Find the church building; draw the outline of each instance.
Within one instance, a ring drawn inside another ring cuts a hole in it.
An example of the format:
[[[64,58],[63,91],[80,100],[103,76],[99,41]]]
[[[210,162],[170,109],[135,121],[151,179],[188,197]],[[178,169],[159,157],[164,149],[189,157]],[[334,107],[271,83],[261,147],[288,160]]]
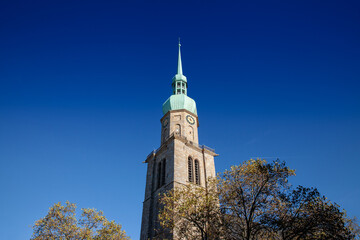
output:
[[[172,94],[165,102],[162,107],[163,112],[163,116],[160,120],[161,124],[161,143],[159,148],[151,152],[146,158],[147,168],[145,195],[143,206],[141,233],[140,240],[154,239],[161,234],[160,225],[158,220],[159,206],[159,194],[163,193],[168,190],[189,184],[195,184],[205,188],[207,187],[207,178],[216,176],[215,170],[214,157],[217,155],[213,149],[199,144],[198,137],[198,130],[199,124],[195,100],[187,96],[188,85],[187,78],[183,75],[180,46],[179,42],[178,64],[177,73],[172,80]],[[170,235],[165,239],[176,239],[176,237]]]

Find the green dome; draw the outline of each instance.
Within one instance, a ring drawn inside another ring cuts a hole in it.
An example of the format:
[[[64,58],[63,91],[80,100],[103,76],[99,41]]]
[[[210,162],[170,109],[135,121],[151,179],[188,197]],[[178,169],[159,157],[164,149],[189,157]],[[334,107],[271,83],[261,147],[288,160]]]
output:
[[[165,102],[162,107],[164,116],[168,111],[175,110],[184,109],[189,111],[197,115],[197,112],[196,105],[195,101],[186,95],[184,94],[177,94],[175,95],[171,95]]]

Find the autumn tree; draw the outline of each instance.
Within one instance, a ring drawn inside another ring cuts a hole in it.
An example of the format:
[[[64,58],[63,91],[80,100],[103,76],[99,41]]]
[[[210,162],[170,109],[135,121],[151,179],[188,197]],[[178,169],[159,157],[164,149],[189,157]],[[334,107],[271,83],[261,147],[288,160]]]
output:
[[[83,209],[80,218],[76,220],[76,205],[67,201],[65,207],[59,203],[53,205],[45,217],[35,222],[33,229],[33,233],[32,240],[99,240],[126,240],[130,239],[120,225],[112,221],[107,220],[102,211],[97,211],[94,209]]]
[[[173,189],[161,196],[160,201],[162,208],[159,215],[159,219],[162,227],[170,230],[179,239],[195,240],[199,239],[204,240],[212,240],[219,239],[221,231],[220,212],[218,196],[216,189],[216,185],[214,181],[210,181],[206,189],[193,184],[181,186]]]
[[[360,227],[358,223],[358,219],[355,217],[351,218],[347,217],[345,218],[346,226],[351,232],[354,235],[354,239],[359,240],[360,240]]]
[[[345,213],[340,210],[338,205],[321,196],[317,189],[299,186],[289,193],[282,193],[274,204],[275,210],[264,215],[263,223],[271,228],[279,240],[299,239],[335,239],[339,240],[351,239],[355,238],[350,229],[346,225],[346,218]]]
[[[224,214],[225,234],[227,239],[235,239],[246,240],[264,238],[269,238],[270,231],[262,222],[264,215],[274,210],[274,204],[279,193],[285,191],[289,188],[288,181],[288,177],[294,175],[294,170],[289,169],[284,162],[276,161],[272,163],[268,163],[264,160],[256,159],[258,160],[249,160],[240,165],[231,167],[231,170],[226,171],[220,175],[218,187],[220,195],[221,208]]]
[[[159,218],[162,226],[176,233],[180,239],[215,239],[248,240],[284,240],[297,239],[306,240],[335,239],[339,240],[346,239],[359,239],[359,227],[356,220],[347,218],[345,212],[341,211],[338,205],[328,200],[313,188],[298,187],[293,189],[288,182],[289,177],[295,175],[295,171],[288,168],[284,162],[278,160],[268,164],[265,160],[258,159],[256,160],[249,160],[218,175],[218,179],[210,182],[208,189],[194,185],[185,186],[181,188],[176,188],[165,194],[160,201],[164,207],[160,211]]]

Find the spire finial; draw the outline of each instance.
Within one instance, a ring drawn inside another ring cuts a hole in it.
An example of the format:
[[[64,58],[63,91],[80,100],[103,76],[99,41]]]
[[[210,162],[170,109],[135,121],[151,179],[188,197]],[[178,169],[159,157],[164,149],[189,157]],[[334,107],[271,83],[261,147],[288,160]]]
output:
[[[178,69],[177,74],[182,75],[183,75],[182,66],[181,57],[181,53],[180,49],[181,45],[180,40],[180,36],[179,38],[179,47],[178,62]]]

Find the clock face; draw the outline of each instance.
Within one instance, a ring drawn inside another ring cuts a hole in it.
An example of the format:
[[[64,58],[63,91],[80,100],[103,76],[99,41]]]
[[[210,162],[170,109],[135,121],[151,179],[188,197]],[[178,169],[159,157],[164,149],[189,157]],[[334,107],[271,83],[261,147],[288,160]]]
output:
[[[168,124],[168,119],[166,118],[163,122],[163,127],[166,127]]]
[[[188,115],[186,117],[187,122],[192,125],[195,123],[195,120],[192,116]]]

